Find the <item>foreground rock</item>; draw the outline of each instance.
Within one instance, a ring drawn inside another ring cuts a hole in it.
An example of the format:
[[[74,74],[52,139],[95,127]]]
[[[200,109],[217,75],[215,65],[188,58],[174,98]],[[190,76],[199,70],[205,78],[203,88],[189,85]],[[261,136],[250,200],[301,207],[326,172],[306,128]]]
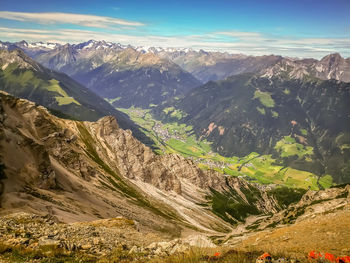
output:
[[[16,213],[0,218],[0,242],[1,246],[7,246],[13,248],[19,248],[32,251],[52,251],[59,250],[67,254],[74,253],[81,253],[97,257],[104,257],[109,256],[114,253],[117,249],[123,250],[127,254],[137,254],[143,257],[160,257],[171,255],[177,253],[184,253],[193,247],[208,248],[212,248],[217,247],[207,237],[199,235],[190,236],[185,239],[176,239],[169,241],[155,242],[157,236],[150,234],[143,234],[138,231],[137,225],[133,220],[129,220],[121,217],[87,222],[72,223],[68,224],[64,223],[58,223],[55,219],[50,216],[39,216],[34,214],[24,213]]]
[[[120,247],[126,250],[135,245],[139,246],[146,245],[155,240],[155,236],[151,234],[145,235],[138,232],[135,222],[121,217],[89,222],[71,223],[72,224],[59,223],[50,216],[41,216],[25,213],[17,213],[0,218],[0,243],[13,247],[24,247],[32,250],[48,248],[53,249],[60,248],[68,252],[79,251],[84,251],[84,253],[95,255],[105,255],[111,253],[115,248]]]

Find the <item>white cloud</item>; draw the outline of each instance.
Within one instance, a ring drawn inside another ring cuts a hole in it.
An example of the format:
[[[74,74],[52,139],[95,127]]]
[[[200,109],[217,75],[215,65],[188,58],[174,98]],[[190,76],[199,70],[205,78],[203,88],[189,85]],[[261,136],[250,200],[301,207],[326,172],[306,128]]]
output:
[[[73,24],[82,26],[91,27],[105,28],[113,26],[127,26],[134,27],[143,26],[144,24],[136,21],[132,21],[121,19],[103,16],[89,15],[84,14],[62,13],[55,12],[41,13],[12,12],[8,11],[0,11],[0,18],[5,19],[14,20],[24,22],[32,22],[42,24]]]
[[[255,38],[263,36],[259,33],[255,32],[249,32],[231,31],[222,32],[217,32],[214,34],[227,36],[231,37],[244,38]]]

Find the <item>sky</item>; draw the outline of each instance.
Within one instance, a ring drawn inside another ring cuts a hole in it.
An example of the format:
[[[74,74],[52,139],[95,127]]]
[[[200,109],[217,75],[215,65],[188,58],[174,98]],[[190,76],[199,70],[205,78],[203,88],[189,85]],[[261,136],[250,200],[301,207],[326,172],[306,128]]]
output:
[[[38,42],[80,43],[91,39],[131,45],[148,47],[153,46],[200,49],[252,55],[267,55],[271,54],[295,57],[309,57],[320,58],[328,54],[337,52],[346,57],[350,57],[350,0],[247,0],[243,1],[227,0],[178,0],[174,1],[158,0],[101,0],[97,1],[79,0],[62,0],[58,1],[44,0],[0,0],[0,40],[13,42],[24,40],[28,42]]]

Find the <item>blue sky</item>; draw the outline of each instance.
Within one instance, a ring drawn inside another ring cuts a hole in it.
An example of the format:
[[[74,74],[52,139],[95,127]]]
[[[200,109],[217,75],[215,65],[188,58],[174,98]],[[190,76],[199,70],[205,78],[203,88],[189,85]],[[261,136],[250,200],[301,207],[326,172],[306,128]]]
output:
[[[203,0],[199,1],[181,0],[174,1],[108,0],[90,1],[84,0],[66,1],[68,0],[55,1],[1,0],[0,11],[0,40],[7,41],[18,41],[23,39],[31,42],[35,41],[67,43],[74,43],[86,41],[90,39],[103,40],[138,46],[186,47],[197,49],[214,50],[257,55],[270,54],[278,54],[287,56],[310,57],[319,58],[329,53],[338,52],[346,57],[350,57],[350,0],[248,0],[244,1],[224,0],[211,1]]]

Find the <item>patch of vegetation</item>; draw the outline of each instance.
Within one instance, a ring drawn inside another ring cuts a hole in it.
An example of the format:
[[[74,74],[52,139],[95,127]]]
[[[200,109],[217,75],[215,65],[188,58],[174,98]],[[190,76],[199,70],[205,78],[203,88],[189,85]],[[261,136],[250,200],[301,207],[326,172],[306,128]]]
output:
[[[273,118],[277,118],[279,116],[278,112],[272,110],[271,113]]]
[[[302,197],[306,192],[306,190],[304,189],[293,188],[283,187],[277,187],[267,192],[269,193],[268,194],[274,197],[282,208],[285,208],[289,206],[289,205],[300,201]]]
[[[254,99],[259,99],[260,102],[266,107],[271,108],[275,106],[275,102],[272,98],[271,95],[272,94],[268,92],[264,92],[257,90],[254,93]]]
[[[175,108],[173,107],[166,107],[168,108],[164,108],[163,111],[165,114],[169,114],[171,112],[175,110]]]
[[[305,146],[296,142],[296,140],[290,136],[284,136],[281,140],[276,143],[275,148],[280,154],[281,157],[287,157],[297,155],[295,156],[302,157],[307,155],[309,156],[313,155],[313,147],[309,146]]]
[[[98,119],[102,116],[112,113],[114,109],[110,106],[109,110],[105,110],[109,105],[107,102],[105,106],[101,102],[102,100],[90,91],[82,91],[83,87],[68,77],[68,76],[50,71],[36,71],[29,69],[20,69],[17,64],[13,63],[8,66],[4,71],[0,71],[0,88],[14,96],[27,99],[51,109],[62,111],[66,114],[70,115],[79,120],[89,120],[93,121]]]
[[[104,99],[111,104],[113,104],[115,102],[120,100],[121,98],[122,97],[117,97],[112,99],[106,98]]]
[[[226,249],[222,247],[212,248],[201,248],[193,247],[186,251],[164,256],[158,256],[150,257],[145,253],[128,253],[128,251],[121,248],[117,248],[111,255],[104,257],[97,262],[102,263],[112,262],[129,263],[134,262],[145,263],[199,263],[214,262],[223,263],[232,262],[247,263],[254,262],[258,256],[259,256],[263,253],[260,251],[249,252],[230,250]]]
[[[320,200],[315,200],[311,202],[310,206],[321,203],[331,200],[333,199],[322,199]]]
[[[78,120],[78,119],[68,114],[64,113],[61,111],[49,108],[48,109],[48,110],[51,114],[56,116],[57,117],[64,119],[74,120]]]
[[[286,88],[283,90],[283,92],[285,95],[289,95],[290,94],[290,90]]]
[[[267,114],[266,113],[264,108],[257,107],[257,110],[263,115]]]
[[[266,226],[266,228],[275,228],[278,224],[278,222],[274,222]]]
[[[305,129],[300,129],[300,131],[303,136],[307,136],[308,134],[307,130]]]
[[[171,118],[178,119],[176,120],[181,120],[183,118],[187,116],[188,115],[184,112],[178,109],[175,109],[175,107],[168,107],[163,109],[163,112]]]
[[[238,222],[242,222],[250,215],[255,215],[260,213],[259,211],[253,203],[258,197],[254,195],[254,192],[248,193],[246,190],[245,193],[248,199],[249,204],[244,200],[233,190],[229,192],[221,193],[211,188],[211,195],[207,196],[208,202],[211,207],[213,212],[224,220],[232,224],[237,224]]]
[[[299,206],[296,210],[291,212],[284,217],[282,221],[283,224],[290,224],[294,223],[296,219],[305,213],[305,211],[306,207],[304,206],[300,207]]]
[[[59,83],[56,79],[52,79],[48,81],[49,85],[47,86],[47,90],[50,91],[54,92],[60,95],[61,96],[55,96],[55,98],[59,105],[66,105],[72,103],[74,103],[78,105],[82,105],[72,97],[69,96],[62,88],[59,84]]]
[[[324,189],[331,187],[333,183],[333,179],[330,175],[326,175],[322,177],[321,177],[318,182]]]

